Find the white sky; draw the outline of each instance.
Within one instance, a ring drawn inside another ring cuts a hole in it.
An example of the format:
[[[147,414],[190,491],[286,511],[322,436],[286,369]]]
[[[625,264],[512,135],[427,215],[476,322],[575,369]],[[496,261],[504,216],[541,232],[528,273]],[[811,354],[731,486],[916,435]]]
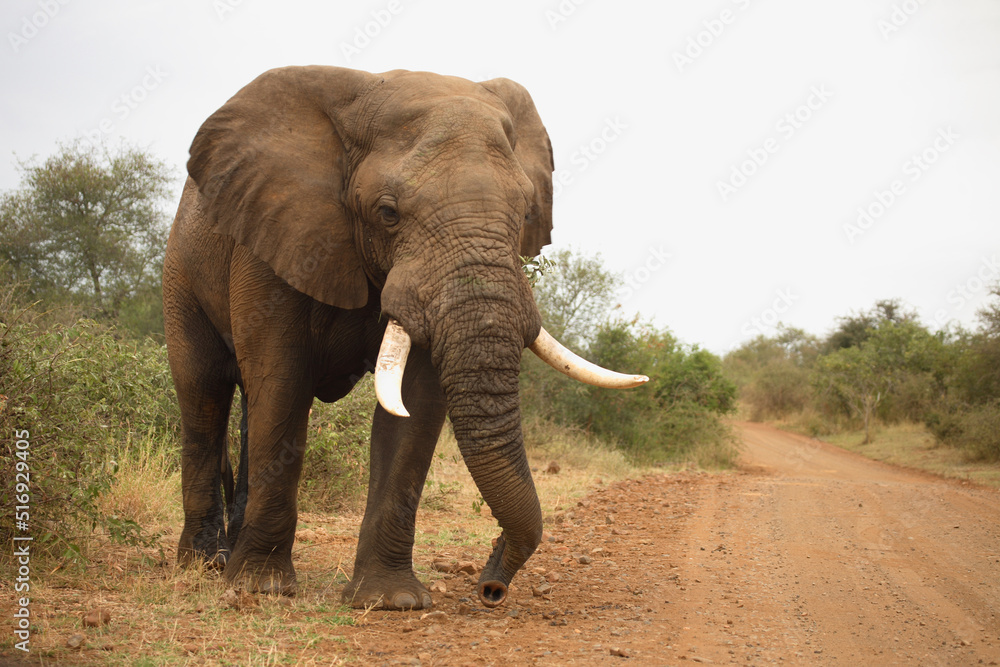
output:
[[[201,122],[241,87],[267,68],[296,64],[330,64],[377,72],[397,68],[432,71],[480,80],[504,75],[529,89],[553,140],[557,171],[566,170],[555,206],[554,246],[601,253],[607,267],[630,278],[634,288],[622,294],[622,309],[651,317],[686,341],[723,353],[778,320],[823,335],[838,317],[885,298],[902,298],[929,323],[954,319],[970,325],[991,281],[1000,280],[1000,13],[998,0],[842,0],[816,3],[799,0],[678,0],[666,3],[590,0],[475,2],[452,0],[382,0],[358,2],[231,0],[114,1],[6,0],[0,10],[0,125],[3,129],[0,190],[18,185],[14,157],[49,156],[60,142],[93,132],[147,146],[177,169],[178,194],[188,147]],[[724,198],[719,188],[753,154],[763,165],[746,164],[748,176]],[[878,214],[879,194],[889,204],[878,218],[847,235],[862,206]],[[348,57],[343,51],[369,23],[370,43]],[[691,40],[704,44],[688,63],[677,64]],[[925,151],[932,165],[912,162]]]

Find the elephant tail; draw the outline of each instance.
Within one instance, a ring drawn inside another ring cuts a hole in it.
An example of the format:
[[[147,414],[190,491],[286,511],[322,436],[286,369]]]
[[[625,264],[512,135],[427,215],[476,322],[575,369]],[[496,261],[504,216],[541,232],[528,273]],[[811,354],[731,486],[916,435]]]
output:
[[[234,477],[227,450],[222,452],[222,467],[223,485],[228,518],[227,537],[230,544],[230,549],[235,550],[238,535],[242,526],[248,495],[248,408],[245,390],[240,385],[241,403],[240,440],[240,456],[234,482]]]
[[[227,509],[231,508],[234,501],[234,480],[233,469],[228,454],[227,447],[221,452],[221,468],[222,482],[225,502]]]

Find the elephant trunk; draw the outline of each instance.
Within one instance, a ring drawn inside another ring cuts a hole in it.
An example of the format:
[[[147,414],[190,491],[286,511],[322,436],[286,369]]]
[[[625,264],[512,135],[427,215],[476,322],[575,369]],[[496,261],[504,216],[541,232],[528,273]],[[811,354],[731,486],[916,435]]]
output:
[[[482,496],[500,525],[502,532],[480,578],[477,591],[482,603],[488,607],[495,607],[504,601],[510,581],[535,550],[541,539],[543,518],[524,447],[519,399],[517,361],[505,365],[500,359],[519,359],[521,348],[511,345],[509,349],[482,350],[479,364],[447,363],[440,368],[442,385],[448,402],[449,413],[458,445],[468,468]]]
[[[426,320],[432,361],[438,372],[458,446],[481,495],[503,530],[480,578],[478,593],[483,604],[493,608],[504,601],[509,583],[540,542],[542,530],[541,510],[524,448],[518,383],[521,355],[527,343],[537,337],[541,321],[526,281],[515,266],[505,270],[479,270],[476,278],[458,278],[431,299],[426,312],[437,314]]]

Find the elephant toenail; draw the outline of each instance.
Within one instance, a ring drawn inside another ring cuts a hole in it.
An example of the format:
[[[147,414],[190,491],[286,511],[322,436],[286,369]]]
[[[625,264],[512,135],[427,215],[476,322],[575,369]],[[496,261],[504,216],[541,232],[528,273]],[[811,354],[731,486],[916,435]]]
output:
[[[422,593],[422,607],[425,609],[429,609],[433,607],[433,601],[430,595],[426,593]]]
[[[411,593],[398,593],[393,598],[393,606],[399,609],[411,609],[416,607],[416,599]]]

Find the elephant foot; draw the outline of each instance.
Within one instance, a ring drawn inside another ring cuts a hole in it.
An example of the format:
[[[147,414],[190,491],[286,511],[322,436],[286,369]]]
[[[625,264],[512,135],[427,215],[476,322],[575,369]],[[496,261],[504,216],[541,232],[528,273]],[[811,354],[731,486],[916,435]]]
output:
[[[346,585],[342,595],[343,602],[355,608],[371,608],[391,610],[411,610],[428,609],[433,606],[433,600],[427,588],[417,580],[414,573],[406,573],[359,576],[355,576],[354,580]]]
[[[224,532],[220,531],[202,531],[200,535],[192,536],[186,529],[182,534],[178,546],[178,563],[185,568],[200,564],[208,569],[217,570],[224,570],[231,557],[231,553]]]
[[[235,557],[227,564],[223,574],[225,579],[236,589],[254,593],[258,593],[291,597],[296,594],[296,575],[290,557],[274,562],[273,557],[261,565],[254,565],[243,559],[238,562]]]

